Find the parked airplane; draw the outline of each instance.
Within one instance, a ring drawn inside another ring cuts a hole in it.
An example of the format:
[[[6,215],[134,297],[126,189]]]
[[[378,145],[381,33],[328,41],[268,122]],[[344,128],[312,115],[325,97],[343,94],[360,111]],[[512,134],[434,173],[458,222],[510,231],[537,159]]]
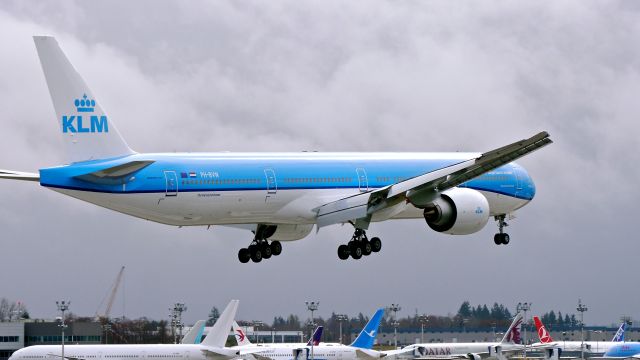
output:
[[[248,349],[251,353],[243,358],[253,357],[258,360],[306,360],[310,359],[317,360],[351,360],[364,359],[369,360],[386,356],[381,352],[372,350],[379,326],[385,310],[381,308],[377,310],[352,344],[346,345],[331,343],[320,343],[318,338],[314,337],[313,345],[308,344],[298,347],[293,347],[289,344],[270,344],[269,346],[259,347],[252,345],[238,346],[237,349]]]
[[[226,307],[205,339],[199,344],[152,344],[130,345],[64,345],[64,355],[62,355],[62,347],[58,345],[36,345],[23,348],[13,353],[9,360],[27,360],[60,358],[64,360],[91,360],[98,359],[121,360],[141,359],[152,360],[208,360],[212,358],[227,360],[243,355],[238,349],[224,348],[236,312],[239,300],[232,300]]]
[[[532,348],[545,347],[556,347],[560,349],[561,353],[572,352],[580,352],[582,349],[592,355],[599,354],[603,354],[613,347],[620,345],[620,342],[624,342],[624,334],[626,326],[625,322],[622,323],[611,341],[554,341],[551,335],[542,322],[539,317],[535,316],[533,318],[536,326],[538,335],[540,342],[531,345]]]
[[[499,231],[494,237],[495,244],[507,244],[511,240],[504,230],[508,215],[530,202],[535,194],[535,185],[525,169],[513,161],[553,142],[546,132],[485,153],[177,153],[137,153],[130,148],[82,78],[69,61],[53,37],[35,35],[34,40],[68,153],[68,164],[40,169],[38,173],[0,170],[0,178],[36,181],[42,186],[72,197],[129,215],[173,226],[199,226],[222,225],[249,229],[255,234],[248,247],[240,249],[237,256],[241,262],[260,261],[282,253],[281,241],[299,240],[307,236],[316,225],[317,229],[328,225],[350,223],[355,229],[350,241],[338,247],[339,259],[358,258],[380,251],[382,243],[379,237],[368,238],[366,231],[371,223],[390,219],[423,218],[433,231],[455,235],[467,235],[481,230],[492,216],[497,222]]]
[[[505,353],[511,353],[524,350],[521,341],[521,328],[523,317],[521,313],[517,313],[511,324],[500,342],[447,343],[426,343],[409,345],[403,348],[405,350],[413,350],[412,359],[446,360],[455,359],[462,359],[477,360],[488,357],[494,357],[500,360],[506,360]]]
[[[319,326],[317,327],[307,343],[269,343],[253,344],[248,337],[243,329],[234,321],[232,325],[233,327],[233,333],[237,343],[238,347],[245,347],[249,346],[260,347],[268,347],[272,346],[283,347],[287,346],[290,347],[301,347],[314,345],[315,346],[319,345],[323,330],[323,326]]]

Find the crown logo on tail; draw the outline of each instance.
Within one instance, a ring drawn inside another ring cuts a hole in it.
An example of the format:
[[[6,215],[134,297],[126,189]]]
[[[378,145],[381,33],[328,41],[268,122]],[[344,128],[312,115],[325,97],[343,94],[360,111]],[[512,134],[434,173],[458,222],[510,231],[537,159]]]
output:
[[[77,109],[77,112],[93,112],[95,107],[96,103],[94,99],[89,99],[85,93],[81,99],[75,99],[74,104]]]

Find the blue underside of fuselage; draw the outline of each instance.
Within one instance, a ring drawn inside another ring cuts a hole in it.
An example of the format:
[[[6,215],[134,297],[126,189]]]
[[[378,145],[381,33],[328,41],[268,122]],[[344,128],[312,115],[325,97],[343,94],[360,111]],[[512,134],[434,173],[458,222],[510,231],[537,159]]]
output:
[[[467,159],[359,159],[351,160],[326,158],[290,159],[222,157],[182,157],[174,155],[134,155],[115,159],[77,163],[40,170],[41,185],[46,187],[93,192],[120,194],[183,192],[264,191],[339,189],[376,189],[455,164]],[[525,170],[514,162],[493,170],[459,186],[531,201],[535,194],[535,185]],[[119,183],[105,184],[82,180],[77,177],[137,160],[153,160],[152,164],[122,179]]]

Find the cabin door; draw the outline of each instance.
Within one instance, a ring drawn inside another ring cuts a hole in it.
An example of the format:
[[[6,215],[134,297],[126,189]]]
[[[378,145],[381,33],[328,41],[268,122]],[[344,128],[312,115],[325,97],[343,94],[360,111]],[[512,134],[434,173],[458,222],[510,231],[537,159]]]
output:
[[[362,168],[357,168],[356,170],[358,177],[359,188],[360,192],[364,192],[368,191],[368,181],[366,171]]]
[[[175,171],[164,171],[165,181],[166,185],[166,189],[165,196],[168,197],[173,196],[177,196],[178,188],[178,181],[177,176]]]

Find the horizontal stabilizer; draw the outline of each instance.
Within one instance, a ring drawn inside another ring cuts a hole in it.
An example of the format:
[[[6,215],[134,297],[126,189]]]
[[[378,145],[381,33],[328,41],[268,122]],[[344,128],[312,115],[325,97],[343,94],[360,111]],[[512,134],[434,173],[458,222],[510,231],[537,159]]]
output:
[[[89,182],[101,184],[120,184],[128,182],[128,177],[134,173],[155,162],[150,160],[146,160],[144,161],[134,161],[93,172],[77,176],[74,178]]]
[[[21,172],[17,171],[5,170],[0,170],[0,178],[3,179],[24,180],[25,181],[35,181],[39,182],[40,178],[39,174],[35,173]]]

